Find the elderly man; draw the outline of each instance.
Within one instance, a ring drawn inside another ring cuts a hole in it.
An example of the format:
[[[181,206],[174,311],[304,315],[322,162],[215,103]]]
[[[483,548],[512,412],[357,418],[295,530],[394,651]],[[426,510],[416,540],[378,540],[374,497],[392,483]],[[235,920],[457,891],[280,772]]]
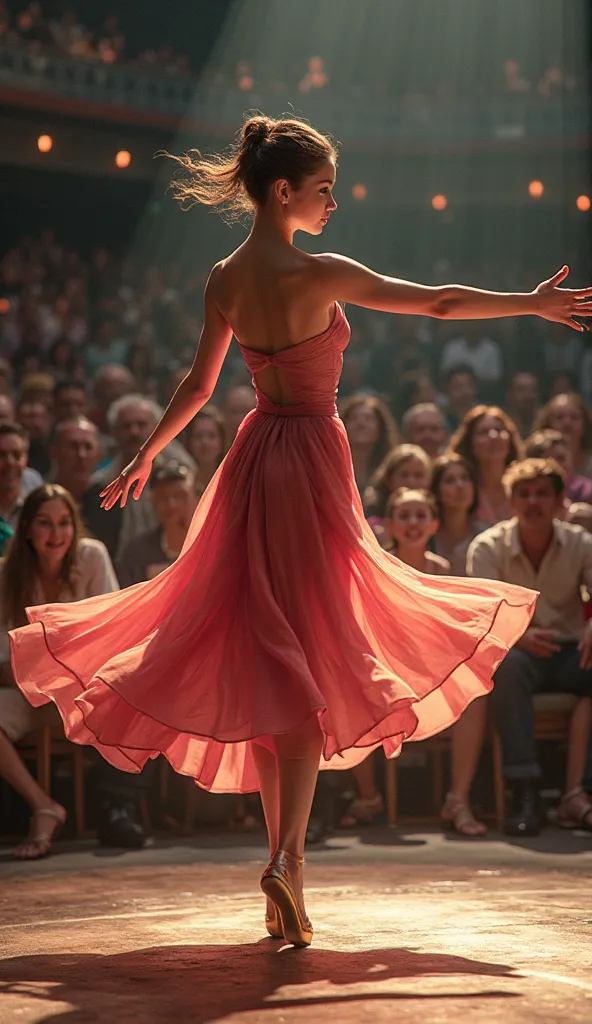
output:
[[[443,452],[447,439],[447,432],[445,419],[443,413],[435,403],[420,403],[409,408],[402,417],[402,428],[404,440],[409,443],[415,444],[422,448],[432,460]]]
[[[108,423],[116,446],[113,460],[94,474],[92,481],[100,490],[113,480],[136,455],[140,447],[152,432],[164,412],[155,401],[139,394],[129,394],[120,398],[111,405],[108,416]],[[120,519],[116,550],[113,557],[118,558],[131,539],[139,534],[157,529],[159,522],[147,487],[138,500],[128,501],[124,508],[118,507],[102,513],[106,516],[116,515]],[[197,468],[195,462],[179,441],[173,440],[164,448],[155,461],[155,467],[171,461],[187,466],[195,475]]]
[[[532,696],[537,693],[567,693],[579,698],[572,716],[568,746],[565,793],[557,815],[564,824],[576,824],[592,831],[592,803],[582,787],[592,719],[592,620],[585,624],[580,586],[592,587],[592,536],[581,527],[560,521],[565,487],[564,473],[553,459],[527,459],[510,466],[503,479],[515,518],[501,522],[475,537],[467,553],[467,575],[520,585],[540,592],[532,623],[495,673],[491,704],[502,745],[504,772],[512,797],[504,831],[512,835],[538,835],[541,818],[538,784],[541,774],[535,744]]]

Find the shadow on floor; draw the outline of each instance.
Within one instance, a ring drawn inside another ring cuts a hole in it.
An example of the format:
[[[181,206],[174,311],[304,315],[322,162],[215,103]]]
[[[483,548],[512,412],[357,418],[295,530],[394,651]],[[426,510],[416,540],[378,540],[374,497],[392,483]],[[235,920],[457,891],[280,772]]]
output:
[[[56,1015],[54,1007],[36,1017],[36,1023],[72,1024],[76,1022],[148,1020],[154,1022],[176,1020],[204,1024],[241,1012],[270,1011],[307,1006],[330,1007],[333,1020],[336,1007],[343,1007],[343,1019],[349,1016],[345,1005],[355,1002],[402,999],[513,999],[519,995],[484,985],[482,991],[465,991],[460,977],[457,991],[421,993],[414,983],[417,979],[469,975],[487,978],[521,978],[511,967],[451,955],[423,954],[399,948],[352,952],[317,949],[297,950],[265,938],[253,945],[230,945],[160,946],[109,955],[64,953],[27,956],[4,960],[0,966],[0,993],[17,993],[54,1003],[69,1003],[69,1009]],[[385,980],[408,980],[409,990],[384,991]],[[357,992],[335,992],[335,987],[364,984],[364,989]],[[380,984],[380,991],[371,991],[372,985]]]

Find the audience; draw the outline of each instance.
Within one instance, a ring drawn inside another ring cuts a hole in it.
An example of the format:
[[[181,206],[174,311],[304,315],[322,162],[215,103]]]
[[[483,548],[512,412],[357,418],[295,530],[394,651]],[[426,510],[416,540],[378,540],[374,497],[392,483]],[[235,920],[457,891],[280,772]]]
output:
[[[434,552],[448,561],[452,575],[462,576],[466,575],[466,556],[469,545],[474,538],[488,526],[476,518],[478,499],[476,475],[471,464],[459,454],[453,453],[438,457],[433,465],[430,489],[436,503],[438,527],[432,539],[431,546]]]
[[[215,405],[207,403],[185,429],[184,442],[187,451],[195,461],[197,468],[197,486],[201,492],[206,488],[223,459],[226,448],[225,421],[223,415]]]
[[[458,428],[464,417],[477,402],[477,380],[472,367],[460,364],[451,369],[444,375],[445,413],[447,430],[451,433]]]
[[[402,431],[404,440],[422,448],[432,461],[441,454],[445,446],[447,438],[446,422],[443,413],[435,403],[423,403],[414,406],[407,410],[402,418]]]
[[[358,490],[362,495],[372,476],[388,452],[397,444],[398,434],[394,419],[385,404],[379,398],[363,395],[354,395],[344,400],[340,407],[340,415],[346,430],[351,450],[354,473]]]
[[[580,527],[560,521],[566,478],[557,463],[552,459],[526,459],[511,466],[503,476],[514,518],[492,527],[474,539],[466,557],[469,576],[495,579],[540,591],[532,624],[497,669],[490,701],[502,745],[504,776],[512,794],[504,828],[509,835],[538,835],[542,818],[539,785],[541,773],[535,745],[532,697],[538,693],[569,693],[578,698],[571,720],[564,794],[558,812],[559,821],[592,831],[592,805],[582,786],[589,743],[592,714],[592,619],[585,625],[580,587],[592,587],[592,536]]]
[[[521,438],[524,439],[532,432],[535,418],[539,410],[540,396],[538,379],[534,373],[522,370],[512,374],[507,387],[505,409],[512,420],[516,425]]]
[[[465,417],[459,428],[450,440],[449,453],[461,455],[470,465],[477,481],[478,505],[474,515],[480,522],[492,525],[509,516],[509,500],[503,484],[503,476],[508,465],[521,457],[522,445],[516,426],[500,407],[480,405],[471,410]]]
[[[461,334],[453,338],[444,345],[440,367],[441,373],[445,374],[459,366],[470,366],[474,374],[479,388],[491,400],[496,399],[499,386],[502,380],[504,371],[502,351],[498,343],[488,336],[488,325],[481,321],[464,321]]]
[[[556,395],[542,408],[536,418],[534,426],[537,430],[549,428],[560,431],[565,437],[571,449],[574,474],[592,478],[592,415],[583,400],[578,394],[571,392]]]
[[[252,385],[235,385],[228,388],[224,397],[223,409],[226,432],[226,451],[230,448],[236,436],[238,430],[244,419],[256,406],[256,394]]]
[[[41,477],[37,472],[28,466],[29,442],[27,434],[23,427],[15,423],[0,423],[0,516],[11,527],[16,527],[25,499],[29,493],[43,482]]]
[[[565,495],[568,508],[571,502],[584,503],[592,503],[592,479],[573,473],[573,457],[571,448],[565,436],[560,431],[549,428],[533,432],[526,440],[524,448],[525,456],[529,458],[550,458],[558,462],[565,474],[566,480]]]
[[[25,607],[38,604],[73,601],[117,590],[118,585],[107,551],[99,541],[84,538],[78,511],[70,494],[59,485],[43,484],[28,495],[22,506],[20,519],[6,557],[0,566],[0,774],[28,803],[32,813],[29,838],[12,852],[19,859],[37,859],[50,853],[54,830],[67,819],[66,808],[46,794],[25,766],[13,744],[39,724],[60,722],[53,704],[34,709],[15,685],[9,660],[8,630],[26,623]]]
[[[168,462],[153,471],[150,480],[150,494],[159,525],[154,529],[133,537],[124,548],[116,563],[117,575],[122,587],[130,586],[136,583],[151,579],[173,564],[180,553],[196,506],[195,479],[193,472],[185,465]]]

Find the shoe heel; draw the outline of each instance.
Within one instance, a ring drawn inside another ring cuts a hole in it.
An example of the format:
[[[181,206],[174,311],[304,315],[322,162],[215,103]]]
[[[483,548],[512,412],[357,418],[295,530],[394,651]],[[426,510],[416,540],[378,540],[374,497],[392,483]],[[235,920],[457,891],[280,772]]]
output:
[[[297,947],[305,947],[311,944],[313,932],[302,925],[297,907],[289,889],[282,880],[269,874],[260,882],[263,893],[270,898],[276,907],[281,925],[282,934],[286,941]]]

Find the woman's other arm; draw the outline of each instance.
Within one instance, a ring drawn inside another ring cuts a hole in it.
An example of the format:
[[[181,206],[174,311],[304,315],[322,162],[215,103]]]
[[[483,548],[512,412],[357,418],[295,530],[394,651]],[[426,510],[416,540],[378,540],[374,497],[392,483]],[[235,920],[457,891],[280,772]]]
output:
[[[534,315],[565,324],[579,331],[587,330],[575,320],[573,316],[592,317],[592,288],[578,289],[564,289],[558,287],[570,271],[566,266],[531,292],[521,293],[497,292],[455,284],[436,286],[427,286],[378,274],[352,259],[336,254],[326,254],[316,257],[323,285],[328,288],[328,298],[387,312],[430,316],[440,319],[482,319],[521,315]]]

